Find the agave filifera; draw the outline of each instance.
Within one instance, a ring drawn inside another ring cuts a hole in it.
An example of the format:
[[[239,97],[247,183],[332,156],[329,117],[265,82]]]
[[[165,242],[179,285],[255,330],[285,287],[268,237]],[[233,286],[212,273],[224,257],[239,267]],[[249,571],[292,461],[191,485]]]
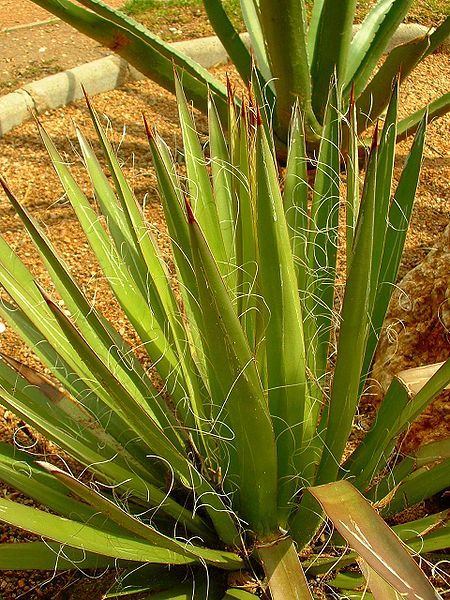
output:
[[[393,82],[398,74],[402,83],[418,64],[439,47],[450,34],[450,15],[432,32],[392,49],[378,71],[377,66],[400,23],[405,19],[414,0],[379,0],[374,2],[355,36],[352,30],[357,0],[313,0],[310,19],[304,0],[241,0],[242,15],[251,40],[252,54],[245,46],[229,19],[221,0],[202,0],[212,25],[244,82],[250,82],[254,56],[261,85],[265,89],[274,117],[274,128],[279,156],[285,157],[291,109],[297,98],[304,115],[306,143],[310,155],[318,145],[321,138],[330,79],[336,70],[341,85],[343,106],[348,107],[352,86],[356,100],[356,121],[359,134],[368,129],[387,107]],[[77,29],[118,53],[144,74],[169,90],[174,91],[173,63],[185,71],[184,87],[189,98],[200,109],[206,112],[208,89],[214,93],[219,114],[226,115],[226,91],[223,85],[196,62],[120,11],[112,8],[100,0],[80,0],[88,10],[69,0],[32,0]],[[424,108],[402,120],[397,131],[399,138],[413,133],[424,115]],[[450,108],[450,92],[432,102],[428,109],[429,118],[445,114]]]
[[[335,547],[348,542],[356,553],[308,557],[307,574],[323,573],[358,561],[374,595],[402,593],[411,598],[436,598],[436,593],[398,538],[414,552],[431,552],[449,545],[450,535],[445,512],[390,529],[369,503],[388,516],[443,489],[449,483],[449,440],[427,446],[394,464],[391,455],[399,435],[450,381],[450,360],[441,366],[413,398],[402,380],[395,378],[367,435],[348,457],[343,458],[400,261],[421,164],[426,117],[418,131],[393,198],[391,194],[398,92],[395,88],[382,131],[375,131],[360,198],[354,104],[343,119],[337,85],[330,89],[313,187],[308,182],[303,113],[296,107],[292,118],[287,169],[280,185],[270,127],[251,95],[238,106],[229,95],[227,134],[210,99],[208,156],[204,154],[180,82],[176,84],[187,174],[185,185],[178,175],[168,147],[147,124],[149,142],[170,237],[178,285],[174,290],[162,255],[125,178],[96,112],[88,105],[111,175],[110,183],[82,132],[76,133],[104,223],[71,174],[45,130],[37,124],[54,167],[109,284],[165,387],[158,389],[128,344],[86,297],[36,221],[17,200],[3,180],[1,184],[37,248],[70,316],[38,285],[18,257],[0,237],[0,282],[4,291],[0,315],[22,336],[58,381],[59,385],[4,354],[0,361],[1,403],[79,462],[93,476],[90,485],[46,462],[35,462],[25,452],[0,444],[0,478],[49,508],[51,513],[0,498],[0,519],[53,541],[0,545],[0,569],[123,567],[127,570],[109,595],[148,591],[154,599],[162,589],[165,598],[251,598],[265,590],[275,599],[312,598],[297,551],[313,541],[313,552],[324,552],[315,534],[324,522],[322,508],[336,526]],[[346,247],[347,276],[341,308],[335,303],[337,246]],[[347,162],[347,198],[341,199],[339,139],[343,128],[351,141]],[[348,576],[341,573],[332,585],[348,588]],[[339,228],[341,212],[347,212],[346,226]]]

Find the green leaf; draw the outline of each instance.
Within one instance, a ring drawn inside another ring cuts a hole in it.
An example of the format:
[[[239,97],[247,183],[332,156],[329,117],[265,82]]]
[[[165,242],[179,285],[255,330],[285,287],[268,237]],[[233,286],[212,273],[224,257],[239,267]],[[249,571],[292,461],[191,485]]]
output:
[[[183,401],[185,393],[179,374],[179,362],[173,347],[155,318],[152,308],[133,281],[128,272],[126,265],[99,221],[98,216],[68,170],[50,138],[40,125],[39,130],[56,172],[71,203],[95,255],[118,301],[140,338],[144,346],[170,391],[174,396],[175,401]]]
[[[309,490],[318,500],[338,531],[368,564],[373,570],[402,595],[412,598],[433,599],[439,597],[428,580],[398,538],[384,521],[370,506],[360,493],[346,480],[313,488]]]
[[[276,507],[277,489],[275,440],[268,408],[254,360],[214,258],[196,221],[189,204],[188,211],[191,242],[200,304],[203,308],[203,321],[202,332],[207,350],[207,357],[222,396],[213,400],[221,407],[224,413],[221,419],[228,417],[238,462],[239,479],[238,483],[241,513],[255,531],[263,536],[277,531]]]
[[[151,506],[158,506],[177,521],[181,522],[198,535],[209,534],[199,517],[193,517],[191,512],[180,505],[152,483],[152,478],[143,478],[136,474],[129,464],[118,455],[117,448],[107,446],[94,435],[95,428],[86,427],[86,421],[77,422],[61,410],[59,406],[45,397],[39,389],[30,384],[0,360],[0,393],[2,404],[72,456],[84,464],[90,465],[90,470],[98,475],[100,479],[109,484],[113,482],[120,488]],[[24,492],[32,497],[37,493],[47,494],[49,490],[39,488],[38,484],[43,477],[39,474],[36,490],[29,489],[33,482],[22,480],[20,484]],[[52,496],[52,502],[58,502],[56,510],[64,512],[66,505],[64,499]],[[12,477],[14,482],[14,473],[10,471],[9,476],[4,469],[4,477]]]
[[[312,4],[312,8],[311,15],[309,23],[307,42],[308,42],[307,48],[309,57],[312,57],[318,34],[318,29],[323,8],[324,4],[324,0],[314,0]]]
[[[56,543],[47,541],[42,542],[8,543],[0,544],[0,570],[15,571],[47,570],[56,571],[71,569],[98,569],[108,567],[114,568],[117,564],[117,559],[107,556],[103,556]],[[126,563],[122,563],[124,567]]]
[[[222,599],[223,600],[253,600],[258,597],[257,595],[241,589],[233,588],[229,588],[226,592]]]
[[[281,523],[285,523],[291,507],[291,502],[299,486],[299,476],[304,470],[302,451],[309,444],[316,424],[310,420],[310,415],[316,413],[317,409],[312,408],[309,400],[306,379],[306,357],[303,333],[303,319],[288,229],[281,196],[277,168],[262,126],[257,130],[256,147],[256,207],[259,256],[259,284],[269,316],[265,329],[265,339],[267,370],[268,401],[277,444],[279,488],[278,499]]]
[[[351,84],[355,89],[355,96],[359,97],[390,40],[410,8],[414,0],[379,0],[369,12],[351,42],[348,57],[348,61],[344,73],[343,85],[347,87]]]
[[[163,591],[183,582],[189,577],[189,572],[185,567],[172,565],[168,567],[160,565],[148,564],[140,564],[130,568],[118,575],[118,579],[103,597],[106,599],[134,595],[138,593]]]
[[[208,115],[210,155],[212,176],[211,178],[221,232],[228,264],[232,264],[236,260],[234,243],[235,235],[235,226],[236,200],[234,196],[232,187],[233,171],[233,167],[226,140],[216,107],[212,97],[210,97]],[[227,279],[227,283],[230,289],[235,288],[233,273],[230,273]]]
[[[289,141],[289,148],[283,192],[283,198],[284,210],[289,231],[292,253],[294,258],[297,283],[302,298],[306,289],[307,250],[307,233],[309,225],[308,204],[308,178],[306,144],[303,121],[299,106],[295,104],[293,112]]]
[[[450,486],[450,457],[433,466],[426,465],[416,470],[399,482],[392,495],[390,495],[385,506],[381,507],[380,514],[386,517],[400,512],[405,509],[418,503],[444,490]]]
[[[259,15],[259,8],[257,0],[241,0],[240,3],[244,22],[251,41],[251,49],[255,56],[258,67],[264,81],[267,82],[271,82],[272,78],[265,45],[265,39],[262,30]]]
[[[36,222],[16,199],[4,181],[0,179],[0,182],[16,212],[22,220],[30,236],[42,257],[56,287],[69,310],[75,323],[80,329],[89,344],[94,347],[102,361],[136,400],[149,411],[153,419],[164,427],[168,423],[174,424],[175,420],[134,355],[129,345],[124,342],[118,334],[114,335],[111,327],[104,317],[89,303],[79,286],[73,279],[66,264],[56,253],[52,245]]]
[[[336,84],[334,82],[329,90],[329,101],[326,114],[323,135],[317,160],[317,167],[310,215],[311,219],[308,241],[308,279],[306,289],[309,295],[305,298],[307,311],[314,315],[315,325],[310,318],[306,325],[305,336],[306,346],[309,350],[308,365],[319,384],[325,372],[330,338],[335,286],[337,246],[339,205],[340,194],[339,185],[340,159],[339,151],[340,135],[340,124],[339,101]]]
[[[0,499],[0,521],[13,525],[71,547],[115,558],[140,562],[145,562],[165,564],[188,564],[194,562],[193,558],[183,556],[167,549],[150,545],[145,541],[141,541],[115,532],[113,536],[99,529],[86,524],[81,524],[77,521],[53,515],[43,511],[4,499]]]
[[[371,289],[370,284],[373,265],[373,248],[378,157],[376,146],[373,146],[369,159],[354,244],[349,276],[346,284],[341,312],[341,325],[339,334],[334,373],[327,417],[324,450],[316,481],[320,483],[334,478],[350,432],[359,396],[360,375],[369,328],[369,316]],[[376,133],[373,141],[376,143]]]
[[[311,107],[311,83],[306,44],[306,18],[304,2],[295,0],[282,0],[275,4],[269,0],[259,0],[259,11],[258,15],[261,25],[267,54],[276,94],[275,131],[277,136],[283,140],[287,139],[291,114],[295,98],[298,97],[301,108],[305,115],[305,127],[307,138],[316,139],[321,127],[315,117]],[[291,60],[294,55],[296,60]]]
[[[354,239],[358,218],[360,202],[359,158],[359,144],[357,134],[357,115],[354,94],[354,89],[352,86],[348,114],[348,122],[344,121],[343,128],[343,139],[348,136],[348,151],[345,156],[346,172],[347,177],[346,184],[346,243],[346,268],[347,278],[349,273]]]
[[[312,600],[312,595],[298,557],[295,545],[290,537],[282,537],[277,540],[271,540],[269,544],[265,545],[260,544],[257,548],[257,552],[262,562],[267,579],[272,598],[275,600],[283,600],[288,598],[292,598],[298,600]]]
[[[238,33],[232,24],[224,8],[222,0],[203,0],[203,4],[209,20],[216,34],[222,43],[230,58],[244,82],[249,82],[251,78],[252,64],[252,58],[250,53],[241,39]]]
[[[314,48],[311,54],[312,107],[319,122],[323,122],[329,91],[329,87],[335,71],[339,82],[343,81],[348,59],[350,44],[352,37],[352,26],[355,12],[356,0],[342,0],[338,3],[333,0],[322,0],[320,4],[320,17],[315,16],[319,13],[314,14],[315,39],[313,44],[310,37],[310,45]],[[283,40],[280,44],[280,49],[288,58],[291,54],[285,51],[285,43]]]
[[[383,213],[379,215],[379,224],[384,218],[386,228],[383,247],[377,240],[379,272],[374,291],[375,295],[371,312],[371,329],[369,336],[363,368],[363,376],[368,373],[378,342],[379,335],[386,315],[390,299],[396,283],[400,264],[410,220],[422,162],[423,150],[425,139],[426,123],[424,119],[420,128],[417,133],[401,175],[400,179],[386,219],[384,208]],[[382,177],[379,184],[384,185]],[[387,187],[385,191],[387,199]]]
[[[62,470],[48,463],[39,460],[38,464],[58,480],[64,483],[74,494],[97,510],[99,514],[105,515],[112,521],[134,536],[138,536],[148,541],[151,545],[166,549],[187,558],[198,559],[225,569],[229,568],[234,569],[240,564],[240,558],[235,554],[202,548],[191,544],[184,544],[163,534],[122,509],[115,503]]]
[[[367,491],[364,493],[365,497],[373,502],[377,502],[387,497],[390,492],[395,491],[395,496],[403,495],[406,501],[406,497],[402,489],[403,483],[415,471],[418,476],[420,471],[423,476],[423,468],[432,468],[433,463],[440,462],[446,459],[450,458],[450,439],[447,439],[434,442],[421,447],[413,453],[405,457],[394,466],[389,469],[388,473]],[[425,490],[422,485],[422,492],[430,492],[430,496],[440,491],[438,481],[431,481],[431,486]],[[416,487],[420,487],[420,481],[415,480],[410,482]]]
[[[88,107],[106,159],[110,167],[122,211],[118,210],[118,215],[124,214],[124,218],[118,217],[117,227],[120,231],[127,230],[134,250],[142,259],[139,270],[145,281],[145,293],[161,328],[167,330],[167,324],[171,325],[169,339],[173,341],[180,364],[187,396],[177,404],[177,409],[183,420],[184,425],[189,428],[198,445],[200,445],[196,430],[201,432],[205,417],[203,403],[205,391],[200,379],[183,324],[181,313],[170,285],[169,274],[157,245],[145,221],[140,207],[124,176],[110,143],[94,109],[87,98]],[[116,249],[119,254],[123,251],[116,241]],[[100,170],[99,177],[103,175]]]
[[[257,336],[257,320],[261,316],[258,299],[257,276],[258,252],[256,234],[256,186],[254,178],[255,162],[256,155],[254,125],[250,121],[255,119],[253,108],[244,104],[238,122],[239,128],[234,169],[236,174],[235,191],[237,198],[236,223],[236,258],[237,274],[236,289],[237,311],[243,328],[246,334],[251,351],[255,354],[258,343]]]
[[[105,46],[110,48],[125,59],[139,71],[169,91],[174,92],[173,64],[184,70],[184,86],[189,99],[194,101],[199,108],[206,112],[208,88],[215,93],[220,113],[226,115],[226,89],[207,70],[175,48],[162,40],[157,36],[119,11],[114,10],[98,0],[83,0],[83,4],[91,10],[85,9],[69,0],[33,0],[36,4],[49,11],[81,32]]]
[[[391,438],[392,426],[402,409],[411,400],[406,387],[395,377],[389,387],[377,412],[377,417],[365,437],[344,464],[340,476],[354,476],[353,484],[360,490],[364,489],[374,476],[386,466],[390,453],[386,452],[386,448]]]
[[[414,133],[420,125],[424,118],[426,118],[426,122],[428,123],[450,111],[450,92],[443,95],[432,102],[426,107],[417,111],[408,117],[401,120],[398,124],[398,132],[397,141],[400,141],[405,138]]]
[[[343,303],[341,311],[341,321],[333,380],[329,402],[322,413],[317,436],[323,447],[321,458],[315,478],[316,485],[335,480],[339,469],[339,465],[350,433],[359,396],[360,375],[369,328],[370,282],[371,273],[377,163],[376,134],[375,133],[365,181],[349,276],[345,287]],[[298,511],[290,524],[297,543],[302,544],[307,543],[319,525],[321,519],[319,507],[308,494],[303,499]]]
[[[184,152],[187,171],[187,185],[189,192],[189,200],[194,212],[195,216],[202,228],[213,255],[219,266],[221,273],[226,275],[229,269],[224,243],[221,231],[217,207],[210,181],[205,159],[192,116],[189,110],[180,80],[176,77],[176,90],[179,115],[183,138]]]

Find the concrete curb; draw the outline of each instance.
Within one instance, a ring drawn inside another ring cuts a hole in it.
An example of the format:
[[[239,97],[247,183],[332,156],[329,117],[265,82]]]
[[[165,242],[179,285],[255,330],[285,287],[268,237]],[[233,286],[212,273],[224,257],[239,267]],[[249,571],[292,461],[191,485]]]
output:
[[[64,106],[82,97],[81,83],[89,94],[93,95],[112,90],[128,81],[142,79],[144,76],[119,57],[111,55],[33,82],[14,92],[0,97],[0,137],[30,118],[30,109],[34,109],[38,114],[48,110]],[[177,42],[172,45],[177,48],[206,68],[226,64],[228,58],[224,48],[216,36]],[[402,24],[394,35],[387,52],[394,47],[426,34],[429,30],[427,27],[415,24]],[[449,37],[440,49],[450,54],[450,40]],[[245,44],[249,44],[249,34],[241,34]],[[359,30],[356,24],[354,31]]]

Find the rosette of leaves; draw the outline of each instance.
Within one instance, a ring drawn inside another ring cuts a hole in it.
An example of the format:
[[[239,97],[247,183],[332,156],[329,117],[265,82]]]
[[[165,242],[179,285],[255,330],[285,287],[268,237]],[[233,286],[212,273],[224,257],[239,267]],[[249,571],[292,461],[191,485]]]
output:
[[[251,81],[253,59],[256,63],[261,87],[265,90],[274,119],[274,130],[279,158],[285,159],[290,117],[294,102],[298,102],[304,115],[306,144],[310,156],[317,148],[323,133],[325,111],[330,79],[336,71],[342,90],[341,96],[344,109],[349,105],[352,88],[356,99],[357,132],[362,135],[387,108],[393,83],[396,77],[403,83],[417,65],[440,46],[450,34],[450,15],[435,30],[392,49],[379,67],[380,61],[400,23],[405,19],[414,0],[377,0],[354,36],[353,29],[357,0],[313,0],[310,19],[304,0],[241,0],[242,15],[250,37],[252,52],[248,50],[230,21],[221,0],[202,0],[212,25],[244,82]],[[120,11],[112,8],[100,0],[80,0],[79,5],[69,0],[32,0],[38,5],[48,10],[80,31],[116,52],[145,75],[171,91],[175,88],[173,64],[184,70],[183,86],[188,97],[200,110],[207,111],[209,89],[214,95],[217,108],[223,118],[226,114],[226,90],[222,84],[196,62]],[[414,133],[425,112],[424,108],[398,122],[397,137],[403,138]],[[432,102],[428,109],[429,119],[446,113],[450,108],[450,92]]]
[[[0,545],[0,569],[122,569],[109,597],[146,592],[149,598],[250,599],[265,593],[277,600],[312,598],[307,577],[334,570],[339,572],[331,584],[340,589],[368,585],[376,598],[437,598],[438,594],[411,555],[449,547],[448,513],[440,512],[391,528],[382,520],[441,491],[449,482],[449,440],[430,444],[403,458],[395,448],[400,435],[450,381],[450,360],[442,365],[413,396],[405,380],[395,377],[363,440],[351,442],[352,428],[399,265],[420,171],[426,116],[418,130],[397,187],[391,192],[395,142],[398,88],[394,92],[382,131],[375,131],[362,186],[358,167],[355,104],[343,119],[336,85],[330,89],[314,180],[309,182],[303,112],[294,107],[286,172],[280,180],[270,126],[251,96],[238,106],[230,92],[226,135],[212,98],[209,104],[209,146],[202,149],[181,85],[176,82],[187,178],[181,179],[165,141],[147,125],[149,144],[172,246],[171,271],[125,178],[97,113],[88,105],[109,172],[108,178],[81,130],[77,137],[96,201],[87,198],[43,127],[38,124],[44,145],[105,277],[161,384],[142,365],[130,344],[87,297],[41,227],[2,179],[2,186],[40,254],[55,288],[52,296],[39,285],[16,253],[0,238],[1,317],[30,347],[52,374],[49,378],[3,353],[0,360],[0,403],[81,465],[72,473],[5,444],[0,444],[0,478],[48,510],[0,498],[0,520],[36,534],[42,541]],[[339,140],[344,129],[351,142],[347,162],[347,197],[341,197]],[[346,282],[337,284],[337,248],[346,255]],[[328,521],[336,531],[326,544],[318,534]],[[361,577],[346,573],[344,567],[359,562]],[[305,562],[297,553],[309,544],[311,549]]]

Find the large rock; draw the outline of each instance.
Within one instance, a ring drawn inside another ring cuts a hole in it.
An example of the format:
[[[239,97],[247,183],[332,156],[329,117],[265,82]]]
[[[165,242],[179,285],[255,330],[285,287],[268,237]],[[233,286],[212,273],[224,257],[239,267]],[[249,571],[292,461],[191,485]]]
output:
[[[373,380],[379,390],[385,392],[394,375],[405,369],[443,361],[450,357],[450,224],[441,238],[422,263],[408,273],[400,283],[393,295],[386,321],[381,335],[372,373]],[[448,436],[450,428],[450,394],[447,390],[439,397],[412,427],[407,437],[405,449],[410,449],[422,443]]]

